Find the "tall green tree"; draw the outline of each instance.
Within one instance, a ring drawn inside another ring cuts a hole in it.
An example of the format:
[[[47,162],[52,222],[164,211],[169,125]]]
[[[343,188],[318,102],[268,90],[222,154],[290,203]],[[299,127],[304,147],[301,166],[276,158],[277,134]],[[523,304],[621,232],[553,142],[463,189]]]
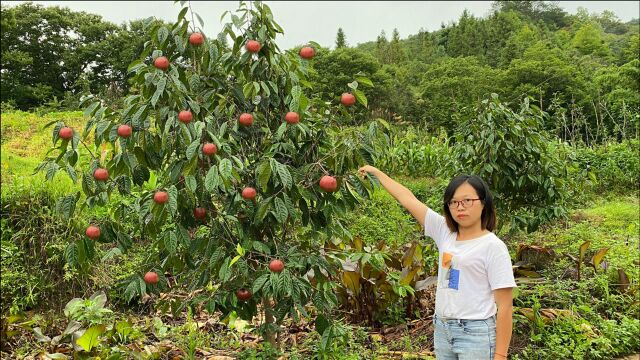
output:
[[[491,93],[502,89],[503,72],[483,64],[475,57],[458,57],[456,58],[446,58],[436,64],[430,66],[423,76],[420,88],[421,98],[424,102],[425,117],[429,128],[436,131],[440,127],[444,127],[451,136],[456,127],[456,123],[461,119],[472,115],[474,109],[485,96]]]
[[[380,34],[378,36],[376,40],[376,56],[381,63],[389,63],[388,49],[389,43],[386,37],[386,33],[383,29]]]
[[[346,36],[344,33],[343,29],[340,27],[337,32],[335,44],[336,49],[341,48],[347,47]]]
[[[72,11],[68,8],[55,6],[49,7],[31,3],[24,3],[11,7],[2,6],[3,31],[1,36],[2,48],[1,60],[2,70],[2,101],[14,101],[20,109],[29,109],[40,105],[55,97],[62,99],[65,93],[77,88],[76,82],[83,78],[88,79],[92,91],[96,92],[112,84],[116,85],[126,91],[126,65],[142,51],[143,34],[141,25],[131,21],[129,26],[121,27],[105,21],[98,15]]]
[[[388,50],[389,54],[389,59],[390,63],[398,64],[406,60],[406,55],[402,46],[400,42],[400,35],[398,30],[395,27],[392,33],[392,39],[389,44]]]

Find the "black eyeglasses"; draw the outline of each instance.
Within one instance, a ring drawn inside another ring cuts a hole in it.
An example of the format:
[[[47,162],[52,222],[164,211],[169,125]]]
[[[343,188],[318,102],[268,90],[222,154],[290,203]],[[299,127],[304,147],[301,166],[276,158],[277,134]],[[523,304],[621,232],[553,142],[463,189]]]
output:
[[[467,208],[472,206],[474,202],[475,201],[482,200],[480,199],[465,199],[463,200],[458,201],[452,200],[447,203],[447,205],[451,208],[457,208],[458,206],[458,204],[462,204],[463,208]]]

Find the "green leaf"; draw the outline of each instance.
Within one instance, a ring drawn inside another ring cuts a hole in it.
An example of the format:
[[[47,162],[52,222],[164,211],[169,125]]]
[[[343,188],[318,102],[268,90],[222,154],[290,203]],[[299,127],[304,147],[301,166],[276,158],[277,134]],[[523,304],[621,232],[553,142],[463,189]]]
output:
[[[179,53],[182,54],[184,53],[185,49],[185,43],[180,35],[174,35],[174,42]]]
[[[95,112],[99,105],[100,107],[100,103],[101,102],[97,101],[88,106],[85,110],[83,115],[86,118],[92,117]]]
[[[195,193],[197,188],[197,182],[196,178],[192,175],[187,175],[185,178],[185,183],[188,189],[193,193]]]
[[[61,215],[64,219],[68,220],[72,218],[74,212],[76,207],[76,203],[80,196],[79,191],[78,193],[65,196],[58,201],[56,205],[56,212]]]
[[[217,188],[219,180],[218,171],[217,167],[213,166],[209,170],[206,176],[205,181],[205,187],[208,192],[212,192]]]
[[[361,76],[356,76],[355,78],[358,82],[358,83],[366,85],[370,87],[372,87],[374,86],[373,82],[369,79],[365,77]]]
[[[202,27],[204,26],[204,22],[198,13],[194,13],[199,22],[200,26]]]
[[[259,186],[261,190],[266,192],[268,184],[271,174],[271,168],[268,161],[264,161],[257,167],[256,172],[256,176],[258,180],[258,186]]]
[[[286,165],[276,162],[277,166],[277,171],[280,179],[283,185],[286,189],[290,189],[292,185],[292,178],[290,173]]]
[[[367,99],[364,93],[360,90],[354,90],[353,92],[358,102],[360,102],[365,107],[367,107],[368,103]]]
[[[176,230],[176,235],[178,239],[178,241],[182,243],[185,248],[189,248],[190,244],[190,237],[188,232],[183,226],[179,224],[177,229]]]
[[[230,179],[232,175],[232,169],[233,167],[231,162],[229,159],[225,158],[220,162],[219,167],[219,171],[221,176],[225,179]]]
[[[166,250],[170,253],[168,254],[173,255],[176,253],[177,245],[177,236],[175,232],[176,231],[169,231],[165,233],[164,239],[164,243]]]
[[[175,215],[177,208],[178,193],[177,189],[174,184],[168,189],[169,198],[168,205],[169,203],[170,214]]]
[[[283,200],[279,198],[275,198],[274,200],[275,210],[274,214],[276,218],[276,220],[280,223],[284,223],[286,220],[288,216],[288,212]]]
[[[100,335],[105,332],[105,325],[95,325],[86,330],[80,338],[75,341],[80,346],[86,351],[90,351],[100,343],[99,338]]]
[[[169,30],[165,27],[163,26],[158,29],[157,36],[159,42],[162,43],[167,39],[169,35]]]
[[[334,326],[330,325],[322,334],[320,348],[327,351],[332,343],[334,335]]]
[[[264,286],[265,284],[269,279],[269,274],[263,274],[255,280],[255,281],[252,288],[252,293],[255,294],[259,292]]]
[[[64,253],[64,257],[66,261],[71,267],[76,267],[79,263],[79,253],[77,244],[74,241],[73,243],[69,243],[65,248]]]
[[[271,250],[268,245],[260,241],[253,241],[253,246],[254,250],[258,251],[264,254],[270,255],[271,254]]]
[[[150,177],[150,173],[148,169],[144,166],[139,165],[134,167],[133,172],[133,180],[134,184],[141,186],[144,182],[148,181]]]
[[[258,206],[255,214],[254,221],[258,224],[262,223],[268,211],[271,198],[267,198],[267,199],[262,200]]]
[[[200,141],[198,137],[197,139],[192,142],[188,147],[186,151],[186,156],[189,161],[193,159],[197,152],[200,146]]]
[[[157,85],[157,87],[151,99],[151,103],[153,108],[155,108],[157,102],[164,92],[164,91],[166,84],[166,78],[162,77],[159,81]]]

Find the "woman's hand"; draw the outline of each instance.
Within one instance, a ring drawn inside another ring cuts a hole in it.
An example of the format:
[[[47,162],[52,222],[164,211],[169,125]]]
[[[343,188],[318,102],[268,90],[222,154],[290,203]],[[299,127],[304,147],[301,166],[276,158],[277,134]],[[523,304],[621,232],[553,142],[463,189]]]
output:
[[[359,174],[364,177],[367,173],[371,174],[376,175],[380,172],[380,170],[374,167],[369,165],[366,165],[358,169]]]

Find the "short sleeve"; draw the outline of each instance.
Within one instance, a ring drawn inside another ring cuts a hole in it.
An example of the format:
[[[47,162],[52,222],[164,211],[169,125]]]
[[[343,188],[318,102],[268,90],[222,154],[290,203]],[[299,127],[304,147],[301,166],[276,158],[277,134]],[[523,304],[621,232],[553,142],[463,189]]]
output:
[[[517,287],[513,274],[511,259],[507,247],[500,239],[498,242],[493,243],[489,248],[489,253],[487,259],[487,272],[491,290],[494,290],[502,288],[506,288]]]
[[[424,232],[425,236],[431,237],[435,242],[439,250],[450,233],[449,227],[448,229],[445,218],[441,215],[437,213],[430,208],[428,208],[425,216],[424,227]]]

